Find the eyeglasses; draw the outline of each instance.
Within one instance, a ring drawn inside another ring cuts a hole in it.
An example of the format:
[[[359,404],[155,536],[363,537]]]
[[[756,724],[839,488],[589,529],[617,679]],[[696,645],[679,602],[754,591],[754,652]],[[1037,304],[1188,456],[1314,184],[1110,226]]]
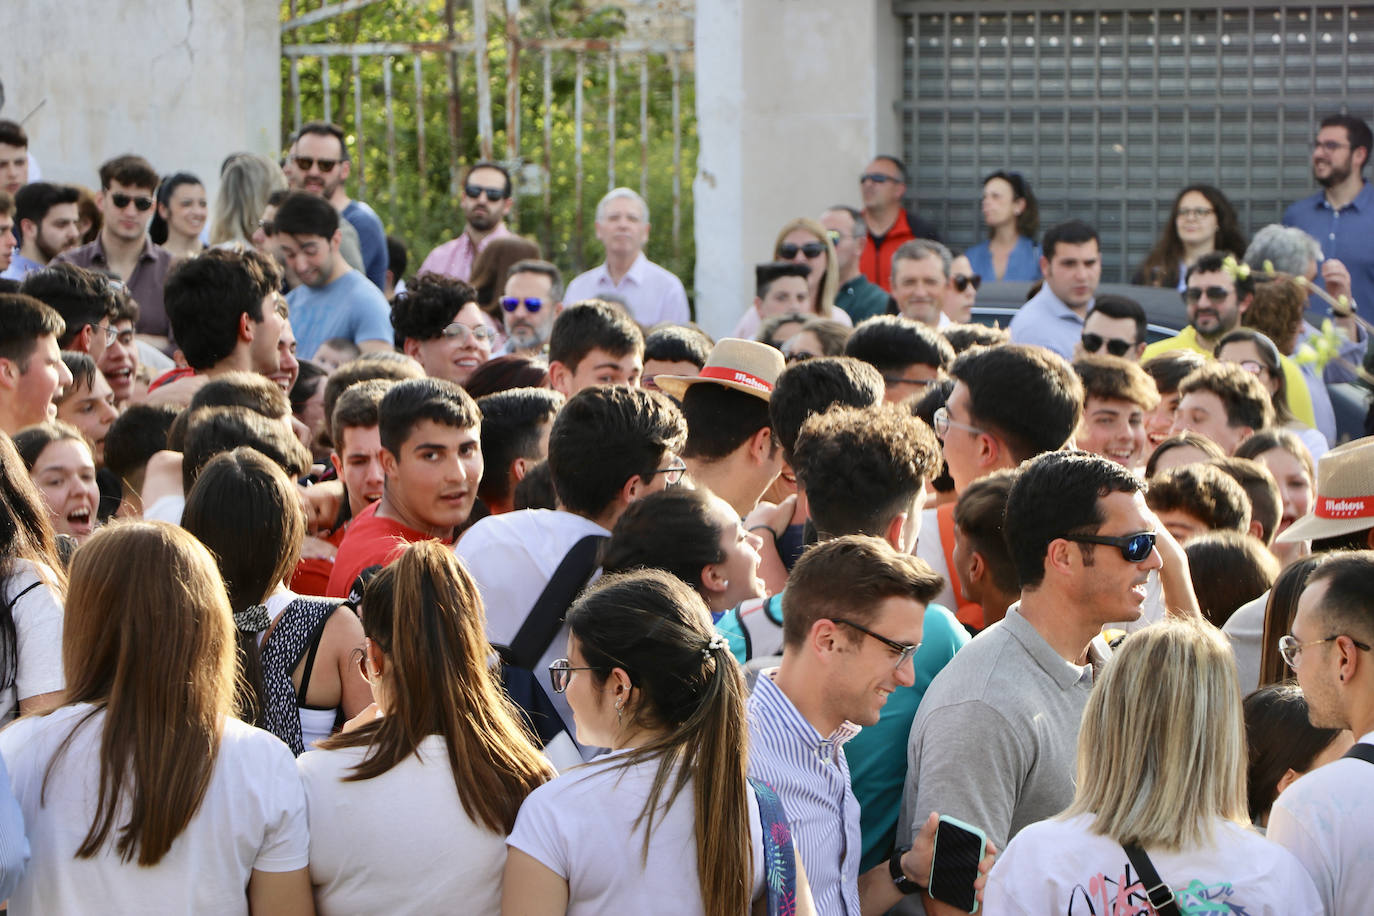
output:
[[[1107,536],[1082,534],[1076,535],[1062,534],[1063,539],[1078,543],[1100,544],[1118,548],[1123,558],[1130,563],[1139,563],[1148,558],[1155,548],[1157,537],[1155,532],[1142,532],[1134,534],[1121,536]]]
[[[1350,144],[1343,144],[1336,141],[1326,140],[1327,141],[1315,140],[1313,144],[1313,149],[1316,150],[1320,149],[1328,153],[1334,153],[1342,149],[1350,147]]]
[[[789,365],[799,362],[815,358],[821,355],[802,350],[785,353],[785,362]]]
[[[1278,647],[1281,657],[1290,668],[1296,669],[1302,649],[1306,647],[1334,641],[1346,634],[1336,634],[1325,638],[1306,642],[1300,642],[1292,635],[1282,635],[1278,642]],[[1372,647],[1347,636],[1356,648],[1362,651],[1370,651]]]
[[[871,182],[880,184],[887,183],[902,183],[902,178],[890,176],[880,173],[865,173],[860,176],[860,183]]]
[[[858,631],[882,643],[898,654],[893,667],[900,668],[910,660],[919,649],[920,644],[904,644],[881,635],[863,626],[843,618],[831,618],[832,622],[845,625]]]
[[[778,246],[778,254],[784,260],[793,260],[800,251],[808,258],[818,257],[827,251],[824,242],[809,242],[800,245],[793,243],[784,243]]]
[[[1258,376],[1264,375],[1269,371],[1268,367],[1257,361],[1251,360],[1242,360],[1237,364],[1242,368],[1249,373]]]
[[[502,297],[499,301],[503,309],[508,312],[514,312],[516,308],[523,304],[527,311],[532,314],[538,312],[544,304],[542,299],[535,297],[527,297],[523,298],[515,297]]]
[[[680,458],[676,458],[666,467],[657,469],[652,472],[651,477],[660,474],[665,474],[665,482],[668,487],[676,486],[681,480],[687,469],[685,462]]]
[[[956,291],[962,293],[970,286],[975,290],[980,288],[982,277],[975,273],[970,275],[954,274],[951,279],[954,287]]]
[[[572,672],[583,670],[596,670],[589,666],[571,666],[567,657],[556,660],[548,666],[551,687],[557,693],[561,694],[565,692],[570,682]]]
[[[154,201],[152,197],[146,196],[133,196],[120,192],[114,192],[110,194],[110,199],[116,209],[123,210],[132,202],[139,212],[146,212],[152,208]]]
[[[1223,302],[1232,294],[1232,290],[1219,286],[1210,286],[1205,288],[1188,287],[1183,294],[1184,301],[1192,305],[1198,303],[1204,295],[1211,302]]]
[[[1096,353],[1105,345],[1108,353],[1113,356],[1124,357],[1134,345],[1132,342],[1120,339],[1106,338],[1096,334],[1086,333],[1081,336],[1081,343],[1085,352]]]
[[[271,236],[276,234],[276,227],[274,221],[265,219],[260,219],[258,222],[258,226],[262,229],[265,235]]]
[[[1180,208],[1177,212],[1178,217],[1186,219],[1202,219],[1214,214],[1215,210],[1211,208],[1199,207],[1194,208]]]
[[[904,384],[923,387],[927,386],[937,380],[905,377],[904,376],[884,375],[883,380],[885,384],[889,385]],[[958,425],[948,420],[948,415],[946,411],[945,416],[947,421],[952,425]]]
[[[444,338],[455,339],[461,344],[465,344],[471,339],[485,342],[494,339],[494,333],[484,325],[473,327],[455,321],[442,329],[441,333]]]
[[[951,427],[962,429],[975,434],[982,434],[986,431],[977,427],[952,420],[947,407],[942,406],[935,411],[933,418],[933,427],[937,436],[942,439],[946,437]]]
[[[114,344],[119,337],[119,329],[109,326],[94,324],[91,327],[105,332],[105,340],[106,346]],[[129,332],[131,339],[132,337],[132,332]]]
[[[321,174],[329,174],[341,160],[337,159],[330,159],[316,158],[298,155],[293,157],[293,161],[297,168],[304,172],[310,171],[312,167],[317,167]]]
[[[494,203],[504,199],[508,196],[509,192],[504,189],[486,187],[473,184],[466,184],[464,188],[464,192],[467,197],[475,200],[481,198],[484,193],[488,201]]]

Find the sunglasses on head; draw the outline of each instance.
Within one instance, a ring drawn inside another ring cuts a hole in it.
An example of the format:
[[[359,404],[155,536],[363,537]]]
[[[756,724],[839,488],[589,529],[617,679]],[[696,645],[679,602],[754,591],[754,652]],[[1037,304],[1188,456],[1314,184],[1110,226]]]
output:
[[[970,275],[954,274],[952,278],[953,285],[957,292],[963,293],[970,286],[975,290],[979,289],[982,277],[976,273]]]
[[[1095,535],[1063,535],[1064,539],[1077,543],[1099,544],[1118,548],[1123,558],[1130,563],[1141,563],[1151,554],[1155,547],[1157,536],[1155,532],[1141,532],[1134,534],[1114,537]]]
[[[1113,356],[1122,357],[1126,355],[1134,344],[1126,340],[1111,338],[1105,338],[1096,334],[1086,333],[1081,336],[1081,343],[1085,352],[1096,353],[1105,345],[1108,353]]]
[[[784,243],[778,246],[778,255],[785,260],[793,260],[800,251],[808,258],[818,257],[826,252],[826,245],[822,242],[809,242],[800,245],[793,243]]]
[[[154,203],[153,198],[146,196],[133,196],[120,192],[114,192],[109,196],[116,209],[125,209],[132,202],[139,212],[145,212],[151,209]]]
[[[480,199],[484,193],[488,201],[494,203],[504,199],[508,196],[508,192],[503,189],[493,188],[481,186],[474,184],[467,184],[464,188],[464,192],[467,197],[471,199]]]
[[[522,303],[530,314],[537,313],[542,307],[543,303],[542,299],[535,297],[528,297],[524,298],[514,297],[502,297],[499,301],[503,309],[507,312],[514,312]]]
[[[1223,302],[1230,296],[1232,291],[1220,286],[1210,286],[1205,288],[1195,287],[1188,287],[1183,294],[1184,300],[1191,305],[1199,302],[1204,294],[1212,302]]]
[[[313,167],[317,166],[320,173],[329,174],[341,160],[335,159],[325,159],[299,155],[292,158],[294,163],[299,170],[303,172],[308,172]]]

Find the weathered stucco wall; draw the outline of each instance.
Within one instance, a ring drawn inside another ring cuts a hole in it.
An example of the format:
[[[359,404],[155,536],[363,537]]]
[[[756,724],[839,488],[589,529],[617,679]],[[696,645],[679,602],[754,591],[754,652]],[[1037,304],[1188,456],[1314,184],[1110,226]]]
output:
[[[95,189],[99,162],[129,151],[145,155],[160,172],[191,171],[203,178],[213,199],[220,162],[230,152],[246,149],[275,156],[279,150],[280,100],[279,0],[52,0],[3,0],[0,4],[0,32],[8,49],[0,59],[0,78],[6,95],[1,117],[24,121],[33,154],[47,180],[79,182]]]

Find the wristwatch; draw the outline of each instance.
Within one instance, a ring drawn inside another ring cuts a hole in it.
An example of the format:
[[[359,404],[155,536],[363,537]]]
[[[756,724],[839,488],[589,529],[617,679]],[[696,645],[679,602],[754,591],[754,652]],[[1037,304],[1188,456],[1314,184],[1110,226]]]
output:
[[[895,886],[903,895],[908,895],[925,892],[926,888],[906,876],[901,864],[902,857],[910,850],[910,846],[896,848],[889,860],[889,871]]]

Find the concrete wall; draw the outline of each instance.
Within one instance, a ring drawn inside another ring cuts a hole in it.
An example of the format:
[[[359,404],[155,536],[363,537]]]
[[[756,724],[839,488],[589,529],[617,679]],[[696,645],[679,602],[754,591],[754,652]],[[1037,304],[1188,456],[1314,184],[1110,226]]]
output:
[[[220,163],[227,153],[245,149],[275,156],[279,152],[280,96],[279,0],[40,0],[0,0],[0,32],[8,49],[0,61],[5,100],[0,116],[19,121],[41,104],[24,125],[30,137],[30,152],[40,165],[44,179],[77,182],[98,189],[97,167],[105,159],[128,151],[145,155],[160,172],[193,171],[205,181],[213,203]]]
[[[696,287],[698,320],[712,334],[726,334],[752,300],[753,264],[769,259],[778,229],[792,217],[814,216],[834,203],[860,204],[857,177],[875,152],[900,150],[900,132],[893,101],[900,97],[900,33],[889,0],[696,0],[696,98],[699,140],[698,173],[695,182]]]

